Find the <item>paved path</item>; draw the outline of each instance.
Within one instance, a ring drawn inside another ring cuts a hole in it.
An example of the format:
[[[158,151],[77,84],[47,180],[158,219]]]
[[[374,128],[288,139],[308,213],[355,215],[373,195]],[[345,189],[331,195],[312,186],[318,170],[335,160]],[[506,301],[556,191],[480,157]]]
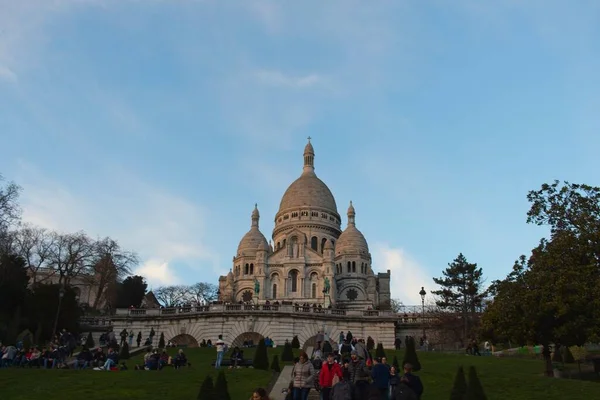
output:
[[[273,387],[269,396],[273,400],[285,400],[285,396],[282,392],[283,389],[287,389],[291,378],[291,374],[294,366],[288,365],[284,367],[279,376],[278,379]]]

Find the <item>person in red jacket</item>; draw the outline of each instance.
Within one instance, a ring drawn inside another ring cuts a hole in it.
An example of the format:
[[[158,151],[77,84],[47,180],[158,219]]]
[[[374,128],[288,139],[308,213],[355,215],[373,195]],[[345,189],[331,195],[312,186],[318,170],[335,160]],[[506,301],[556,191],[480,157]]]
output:
[[[336,382],[342,378],[342,370],[339,364],[335,362],[334,355],[333,353],[329,353],[326,360],[323,364],[319,374],[319,382],[321,390],[322,399],[329,399],[331,389],[334,383],[334,377],[337,377]]]

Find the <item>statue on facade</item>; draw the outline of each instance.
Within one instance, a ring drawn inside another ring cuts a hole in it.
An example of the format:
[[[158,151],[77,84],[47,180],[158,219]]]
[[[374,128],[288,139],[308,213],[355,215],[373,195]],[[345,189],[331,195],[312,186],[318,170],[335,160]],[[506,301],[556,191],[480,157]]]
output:
[[[255,278],[254,285],[254,291],[256,295],[257,293],[257,296],[260,292],[260,284],[258,280],[258,279]]]
[[[329,294],[330,288],[330,282],[328,277],[325,277],[324,284],[324,292],[325,294]]]

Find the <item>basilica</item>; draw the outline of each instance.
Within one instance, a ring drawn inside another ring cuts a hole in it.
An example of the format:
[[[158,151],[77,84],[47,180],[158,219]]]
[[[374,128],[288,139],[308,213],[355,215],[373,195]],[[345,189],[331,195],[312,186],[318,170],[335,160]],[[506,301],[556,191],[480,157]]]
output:
[[[275,218],[275,225],[272,235],[272,241],[267,241],[259,227],[260,214],[256,205],[252,212],[250,230],[242,237],[233,260],[233,265],[228,275],[219,277],[219,299],[224,302],[293,303],[317,305],[342,309],[372,309],[387,310],[390,306],[390,271],[374,274],[371,256],[366,239],[356,226],[356,213],[351,201],[347,210],[347,227],[342,231],[342,219],[338,212],[335,199],[327,185],[317,177],[314,166],[315,154],[309,138],[303,154],[304,161],[303,172],[285,191]]]

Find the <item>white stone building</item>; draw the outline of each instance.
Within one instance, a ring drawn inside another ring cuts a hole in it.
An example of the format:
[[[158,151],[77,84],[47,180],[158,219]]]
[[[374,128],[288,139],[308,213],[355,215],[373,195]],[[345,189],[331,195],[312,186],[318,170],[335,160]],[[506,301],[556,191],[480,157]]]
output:
[[[263,304],[266,300],[285,302],[318,304],[343,309],[390,309],[390,272],[374,274],[371,256],[366,239],[356,226],[355,218],[356,213],[351,201],[347,213],[347,227],[343,230],[335,199],[327,185],[316,176],[314,165],[315,154],[310,139],[304,150],[304,165],[302,175],[290,185],[283,195],[279,209],[275,216],[275,225],[272,235],[272,241],[268,242],[259,228],[259,212],[256,206],[251,215],[251,227],[241,240],[233,260],[233,267],[227,276],[221,276],[219,280],[220,300],[233,303],[254,301]]]

